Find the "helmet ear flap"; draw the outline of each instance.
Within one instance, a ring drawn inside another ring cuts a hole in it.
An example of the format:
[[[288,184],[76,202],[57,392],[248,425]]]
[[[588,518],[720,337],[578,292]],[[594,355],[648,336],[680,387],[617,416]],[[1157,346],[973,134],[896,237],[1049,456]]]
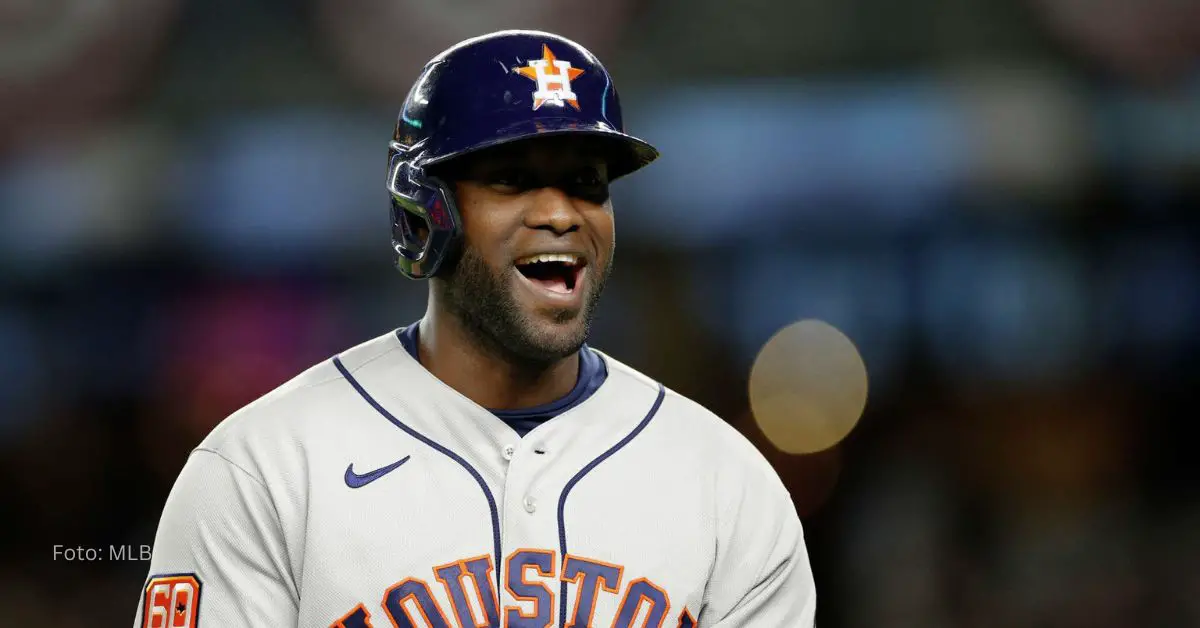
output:
[[[430,229],[429,225],[418,213],[406,209],[404,202],[393,196],[391,214],[393,233],[393,238],[397,244],[397,252],[408,257],[418,259],[427,246]]]
[[[387,184],[391,197],[392,243],[394,263],[403,274],[414,279],[426,279],[432,277],[448,256],[454,252],[460,232],[460,220],[452,194],[441,180],[426,175],[421,167],[414,165],[415,157],[420,155],[419,144],[409,148],[392,141]]]

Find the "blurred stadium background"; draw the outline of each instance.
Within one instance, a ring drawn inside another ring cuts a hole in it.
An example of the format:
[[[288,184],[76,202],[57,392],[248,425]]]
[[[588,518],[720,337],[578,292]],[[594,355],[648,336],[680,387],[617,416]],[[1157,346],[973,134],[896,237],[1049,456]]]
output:
[[[417,319],[424,307],[424,289],[390,270],[383,162],[397,107],[423,61],[456,40],[498,28],[538,27],[576,38],[597,52],[618,78],[632,131],[658,144],[666,156],[615,191],[621,251],[592,342],[705,404],[752,437],[784,476],[803,515],[818,586],[821,627],[1176,627],[1200,625],[1200,456],[1190,438],[1200,364],[1200,3],[1166,0],[554,0],[0,0],[0,503],[0,626],[129,626],[146,569],[143,562],[53,562],[52,546],[150,544],[160,507],[188,451],[225,414],[338,350]],[[777,330],[802,317],[829,321],[855,340],[872,378],[867,413],[847,439],[822,453],[791,457],[774,450],[749,415],[746,380],[758,348]]]

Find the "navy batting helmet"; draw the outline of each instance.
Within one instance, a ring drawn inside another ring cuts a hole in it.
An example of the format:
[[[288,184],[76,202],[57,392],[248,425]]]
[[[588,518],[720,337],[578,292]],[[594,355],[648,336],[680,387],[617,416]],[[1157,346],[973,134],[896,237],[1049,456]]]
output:
[[[450,186],[427,171],[430,167],[474,151],[532,137],[572,133],[611,139],[609,174],[612,180],[646,166],[659,155],[653,146],[624,132],[619,100],[610,75],[597,58],[579,44],[548,32],[509,30],[466,40],[439,54],[427,64],[410,91],[401,110],[390,145],[387,185],[391,195],[392,236],[395,265],[411,279],[429,279],[455,250],[461,235],[461,221]]]

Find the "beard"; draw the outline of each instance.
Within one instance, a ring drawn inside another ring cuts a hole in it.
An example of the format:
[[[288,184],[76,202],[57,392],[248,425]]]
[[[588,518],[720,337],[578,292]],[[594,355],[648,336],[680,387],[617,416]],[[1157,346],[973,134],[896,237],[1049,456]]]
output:
[[[579,351],[588,337],[594,311],[612,268],[611,253],[602,272],[579,288],[586,288],[581,311],[555,310],[547,317],[539,313],[524,311],[514,293],[508,273],[511,269],[500,271],[491,267],[475,249],[466,245],[442,279],[442,300],[448,311],[485,350],[524,369],[539,370]]]

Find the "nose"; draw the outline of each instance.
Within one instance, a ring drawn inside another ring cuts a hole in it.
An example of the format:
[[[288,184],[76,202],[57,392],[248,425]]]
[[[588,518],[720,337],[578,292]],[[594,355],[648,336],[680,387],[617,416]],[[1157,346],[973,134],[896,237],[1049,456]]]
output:
[[[573,203],[571,198],[562,190],[548,185],[536,191],[533,201],[525,216],[525,225],[532,229],[540,229],[552,231],[559,236],[579,229],[582,222],[582,216]]]

